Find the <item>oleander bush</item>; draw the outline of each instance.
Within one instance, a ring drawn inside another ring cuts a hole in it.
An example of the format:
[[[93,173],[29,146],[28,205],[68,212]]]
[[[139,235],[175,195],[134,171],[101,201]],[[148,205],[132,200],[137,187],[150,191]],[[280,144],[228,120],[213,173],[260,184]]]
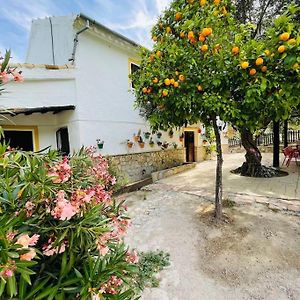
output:
[[[127,207],[122,203],[117,203],[112,197],[112,191],[117,179],[110,173],[107,160],[91,148],[83,149],[69,157],[61,157],[57,151],[50,150],[46,153],[33,153],[12,149],[5,144],[0,144],[0,299],[133,299],[137,297],[138,256],[135,251],[129,251],[123,240],[130,222],[126,214]]]

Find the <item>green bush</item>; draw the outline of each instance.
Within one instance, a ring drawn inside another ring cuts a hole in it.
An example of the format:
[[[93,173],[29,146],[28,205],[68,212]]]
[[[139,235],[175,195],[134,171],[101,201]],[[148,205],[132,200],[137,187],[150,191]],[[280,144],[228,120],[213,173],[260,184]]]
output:
[[[123,241],[129,222],[123,203],[116,203],[112,197],[112,191],[116,181],[109,171],[108,162],[101,155],[97,155],[93,149],[83,149],[69,158],[62,158],[55,150],[47,153],[31,153],[10,149],[4,144],[0,144],[0,299],[7,299],[115,299],[133,299],[137,296],[136,283],[138,269],[137,265],[138,259],[135,251],[130,253]]]

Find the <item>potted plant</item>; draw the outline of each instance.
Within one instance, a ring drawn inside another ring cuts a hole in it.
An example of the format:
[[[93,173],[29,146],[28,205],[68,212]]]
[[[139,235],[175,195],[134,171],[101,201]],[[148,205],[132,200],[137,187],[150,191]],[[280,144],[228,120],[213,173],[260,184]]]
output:
[[[144,132],[144,137],[145,139],[149,139],[149,138],[151,134],[150,132]]]
[[[103,149],[104,143],[105,142],[100,140],[102,139],[98,139],[96,140],[97,144],[97,145],[100,150]]]
[[[164,141],[162,145],[163,150],[164,149],[167,149],[169,145],[169,143],[165,141]]]
[[[137,134],[134,134],[133,137],[135,142],[139,142],[141,135],[141,129],[139,129]]]
[[[182,142],[183,142],[184,138],[184,133],[182,133],[179,137],[179,141]]]
[[[144,148],[145,144],[141,136],[138,142],[140,147],[140,148]]]
[[[150,147],[154,147],[154,143],[155,144],[151,136],[149,143]]]
[[[132,141],[128,140],[127,141],[127,146],[128,148],[132,148],[134,143]]]
[[[173,144],[172,144],[174,149],[177,149],[178,147],[177,143],[173,142]]]
[[[162,135],[162,133],[161,132],[157,132],[156,135],[158,139],[160,139]]]
[[[160,146],[162,145],[162,142],[161,141],[157,141],[157,145]]]
[[[172,138],[173,138],[174,133],[172,129],[173,128],[171,128],[168,133],[169,137]]]

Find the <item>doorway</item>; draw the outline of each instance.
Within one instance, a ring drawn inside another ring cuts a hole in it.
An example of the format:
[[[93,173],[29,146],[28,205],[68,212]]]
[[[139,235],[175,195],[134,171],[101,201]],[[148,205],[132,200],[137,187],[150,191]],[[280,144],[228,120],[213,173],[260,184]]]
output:
[[[70,151],[69,136],[68,132],[68,128],[66,126],[65,128],[61,128],[56,132],[57,146],[58,151],[63,155],[69,155]]]
[[[34,150],[33,131],[29,130],[28,131],[24,130],[4,130],[4,139],[6,143],[8,143],[10,147],[19,149],[25,151],[32,151]]]
[[[194,131],[185,131],[184,134],[184,145],[186,149],[186,162],[194,162],[195,160],[195,136]]]

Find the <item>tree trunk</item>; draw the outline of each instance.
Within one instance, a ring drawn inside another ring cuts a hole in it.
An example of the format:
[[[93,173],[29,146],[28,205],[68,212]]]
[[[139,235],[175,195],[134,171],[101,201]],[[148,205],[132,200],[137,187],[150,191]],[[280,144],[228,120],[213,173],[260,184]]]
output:
[[[220,221],[222,216],[222,170],[223,160],[221,143],[221,139],[219,129],[217,125],[216,118],[213,118],[213,126],[216,139],[217,162],[216,172],[215,199],[215,217],[217,221]]]
[[[253,138],[253,134],[247,129],[243,127],[240,131],[242,144],[246,151],[246,155],[245,156],[246,160],[240,169],[240,172],[242,176],[246,176],[257,177],[258,174],[261,170],[262,165],[261,164],[262,156]]]

